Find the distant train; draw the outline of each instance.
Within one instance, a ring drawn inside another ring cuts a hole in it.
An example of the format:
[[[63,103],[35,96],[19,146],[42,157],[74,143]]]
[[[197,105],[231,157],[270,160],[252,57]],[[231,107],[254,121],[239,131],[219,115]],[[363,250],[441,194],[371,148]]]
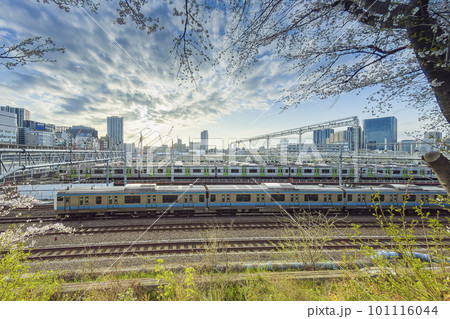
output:
[[[210,165],[208,166],[152,166],[140,168],[127,167],[125,173],[127,178],[144,179],[158,179],[162,178],[189,179],[203,178],[214,179],[227,178],[231,179],[236,178],[263,178],[267,179],[274,178],[281,179],[286,178],[303,179],[307,180],[312,179],[339,179],[338,167],[327,165],[305,166],[228,166]],[[362,180],[366,179],[370,180],[379,179],[387,180],[391,179],[396,180],[405,180],[411,178],[415,180],[437,180],[432,170],[425,166],[402,167],[400,166],[391,167],[377,166],[363,166],[356,170],[353,166],[344,166],[342,169],[342,177],[347,180],[354,179],[356,175]],[[69,177],[73,179],[79,178],[105,179],[107,171],[106,167],[95,167],[67,168],[61,167],[58,172],[60,177]],[[115,179],[121,179],[124,175],[124,167],[108,167],[108,173],[109,177]]]
[[[292,211],[304,209],[317,210],[359,211],[373,208],[374,201],[383,208],[404,206],[409,209],[419,206],[429,209],[438,209],[436,205],[430,204],[430,200],[434,200],[447,195],[443,188],[436,186],[423,186],[391,184],[379,186],[367,186],[343,187],[316,185],[294,185],[290,183],[264,183],[252,185],[188,185],[162,186],[154,184],[129,184],[124,187],[70,188],[58,192],[54,201],[54,209],[60,212],[60,216],[106,215],[126,212],[138,216],[155,216],[167,212],[171,214],[190,214],[204,212],[223,214],[248,213],[258,213],[274,211],[282,209]]]

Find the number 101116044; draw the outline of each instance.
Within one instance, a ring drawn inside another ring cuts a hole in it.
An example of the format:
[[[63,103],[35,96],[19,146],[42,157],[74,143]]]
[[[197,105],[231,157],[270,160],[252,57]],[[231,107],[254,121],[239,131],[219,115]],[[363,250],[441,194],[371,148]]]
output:
[[[391,316],[397,316],[427,315],[431,315],[435,316],[438,315],[438,306],[422,306],[418,305],[414,306],[396,305],[389,305],[377,306],[369,305],[369,315],[378,316],[378,315]]]

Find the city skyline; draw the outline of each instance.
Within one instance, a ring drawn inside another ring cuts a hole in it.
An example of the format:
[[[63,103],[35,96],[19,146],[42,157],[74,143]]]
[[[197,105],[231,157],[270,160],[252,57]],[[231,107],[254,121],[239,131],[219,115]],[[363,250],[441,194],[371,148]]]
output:
[[[165,33],[158,33],[150,37],[130,25],[121,26],[113,24],[111,8],[108,3],[103,4],[95,15],[80,8],[73,8],[70,13],[64,13],[54,5],[31,2],[6,0],[0,4],[0,8],[7,18],[0,18],[1,35],[6,44],[13,44],[26,37],[38,35],[52,38],[57,45],[65,48],[66,53],[50,55],[57,62],[29,64],[10,70],[0,69],[0,104],[29,109],[31,113],[40,115],[39,121],[64,126],[76,124],[96,127],[101,137],[107,134],[106,116],[124,117],[124,138],[127,143],[137,142],[140,131],[150,128],[157,134],[166,135],[170,130],[173,140],[179,137],[186,141],[197,138],[199,132],[205,127],[215,127],[210,132],[211,138],[220,138],[230,140],[322,122],[349,116],[357,116],[361,121],[372,117],[370,112],[363,112],[368,105],[366,97],[377,91],[377,87],[365,89],[359,94],[342,94],[338,99],[305,101],[301,107],[288,109],[281,114],[283,91],[299,79],[299,75],[283,69],[281,62],[268,56],[259,60],[246,80],[241,82],[226,76],[226,65],[219,65],[214,69],[201,70],[196,86],[176,79],[171,64],[167,62],[170,44]],[[395,103],[392,109],[381,115],[398,117],[399,139],[411,139],[405,132],[413,132],[420,129],[417,111]],[[176,28],[176,21],[169,16],[167,22],[169,30]],[[220,47],[220,35],[212,33],[213,42]],[[312,139],[312,135],[304,137]],[[219,19],[218,24],[224,23]]]

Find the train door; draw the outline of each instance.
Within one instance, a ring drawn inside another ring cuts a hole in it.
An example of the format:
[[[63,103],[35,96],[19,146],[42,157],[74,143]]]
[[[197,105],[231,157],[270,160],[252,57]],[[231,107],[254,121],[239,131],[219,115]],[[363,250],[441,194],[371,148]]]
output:
[[[118,209],[119,207],[118,199],[118,195],[108,195],[108,209]]]
[[[241,172],[241,176],[247,176],[247,168],[246,167],[242,167]]]
[[[193,195],[191,194],[186,194],[184,195],[183,196],[183,207],[194,207],[193,199]]]
[[[298,207],[299,205],[299,194],[297,193],[293,194],[290,194],[290,198],[291,206],[294,207]]]
[[[73,179],[76,179],[78,177],[77,170],[76,168],[72,168],[71,171],[71,175],[69,176]]]
[[[316,167],[315,169],[314,167],[314,177],[319,177],[320,175],[320,169]]]
[[[229,194],[221,194],[221,206],[226,207],[231,207],[231,195]]]
[[[260,176],[265,176],[265,167],[260,167]]]
[[[278,176],[281,177],[283,176],[283,167],[278,167]]]
[[[337,168],[333,167],[332,170],[332,177],[334,178],[338,175],[337,172]]]
[[[185,177],[189,177],[190,175],[190,168],[189,167],[185,167]]]
[[[131,167],[127,167],[126,170],[126,174],[127,178],[133,177],[132,176],[132,172]]]
[[[409,177],[409,173],[407,168],[403,168],[403,170],[402,177],[406,179]]]
[[[260,194],[256,194],[256,206],[261,207],[262,207],[266,206],[265,195],[264,193]]]
[[[331,207],[332,205],[332,194],[323,194],[323,206],[327,207]]]
[[[157,204],[156,194],[151,194],[147,195],[147,203],[146,208],[156,208],[157,206],[156,202]]]
[[[64,210],[70,210],[70,198],[69,196],[65,196],[64,199]]]
[[[84,209],[88,209],[89,207],[89,197],[87,196],[78,196],[78,209],[80,210]]]
[[[91,178],[92,176],[92,169],[90,168],[86,168],[86,170],[85,177],[87,178]]]
[[[204,169],[204,176],[209,176],[209,169],[210,168],[206,167]]]
[[[223,167],[223,176],[228,176],[228,167]]]

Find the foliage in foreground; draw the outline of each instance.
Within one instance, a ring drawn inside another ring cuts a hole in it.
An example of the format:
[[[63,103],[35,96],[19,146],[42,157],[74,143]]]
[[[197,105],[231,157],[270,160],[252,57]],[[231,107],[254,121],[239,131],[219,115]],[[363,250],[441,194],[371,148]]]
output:
[[[34,272],[30,272],[30,268],[29,261],[26,259],[30,253],[25,251],[22,244],[11,245],[7,251],[0,260],[0,301],[16,301],[51,300],[58,291],[61,283],[57,276],[57,274],[51,271],[44,272],[38,271]],[[0,246],[0,249],[5,247]]]
[[[376,274],[366,270],[359,271],[357,277],[344,284],[340,294],[334,296],[335,299],[350,300],[443,300],[450,297],[450,277],[448,271],[450,264],[448,245],[446,241],[450,235],[448,228],[438,219],[441,211],[437,211],[437,218],[432,218],[429,213],[424,213],[423,207],[414,207],[418,217],[408,224],[406,218],[407,202],[400,208],[391,207],[387,210],[383,209],[377,201],[377,194],[374,198],[374,214],[382,230],[391,240],[394,245],[389,247],[380,242],[381,251],[368,246],[361,238],[361,233],[358,226],[354,225],[357,235],[352,239],[360,245],[362,254],[369,259]],[[443,211],[449,211],[444,206],[444,199],[440,198],[432,200],[431,204],[441,206]],[[427,248],[418,253],[417,245],[423,243],[418,240],[419,236],[423,238]],[[350,296],[358,296],[356,299]]]

